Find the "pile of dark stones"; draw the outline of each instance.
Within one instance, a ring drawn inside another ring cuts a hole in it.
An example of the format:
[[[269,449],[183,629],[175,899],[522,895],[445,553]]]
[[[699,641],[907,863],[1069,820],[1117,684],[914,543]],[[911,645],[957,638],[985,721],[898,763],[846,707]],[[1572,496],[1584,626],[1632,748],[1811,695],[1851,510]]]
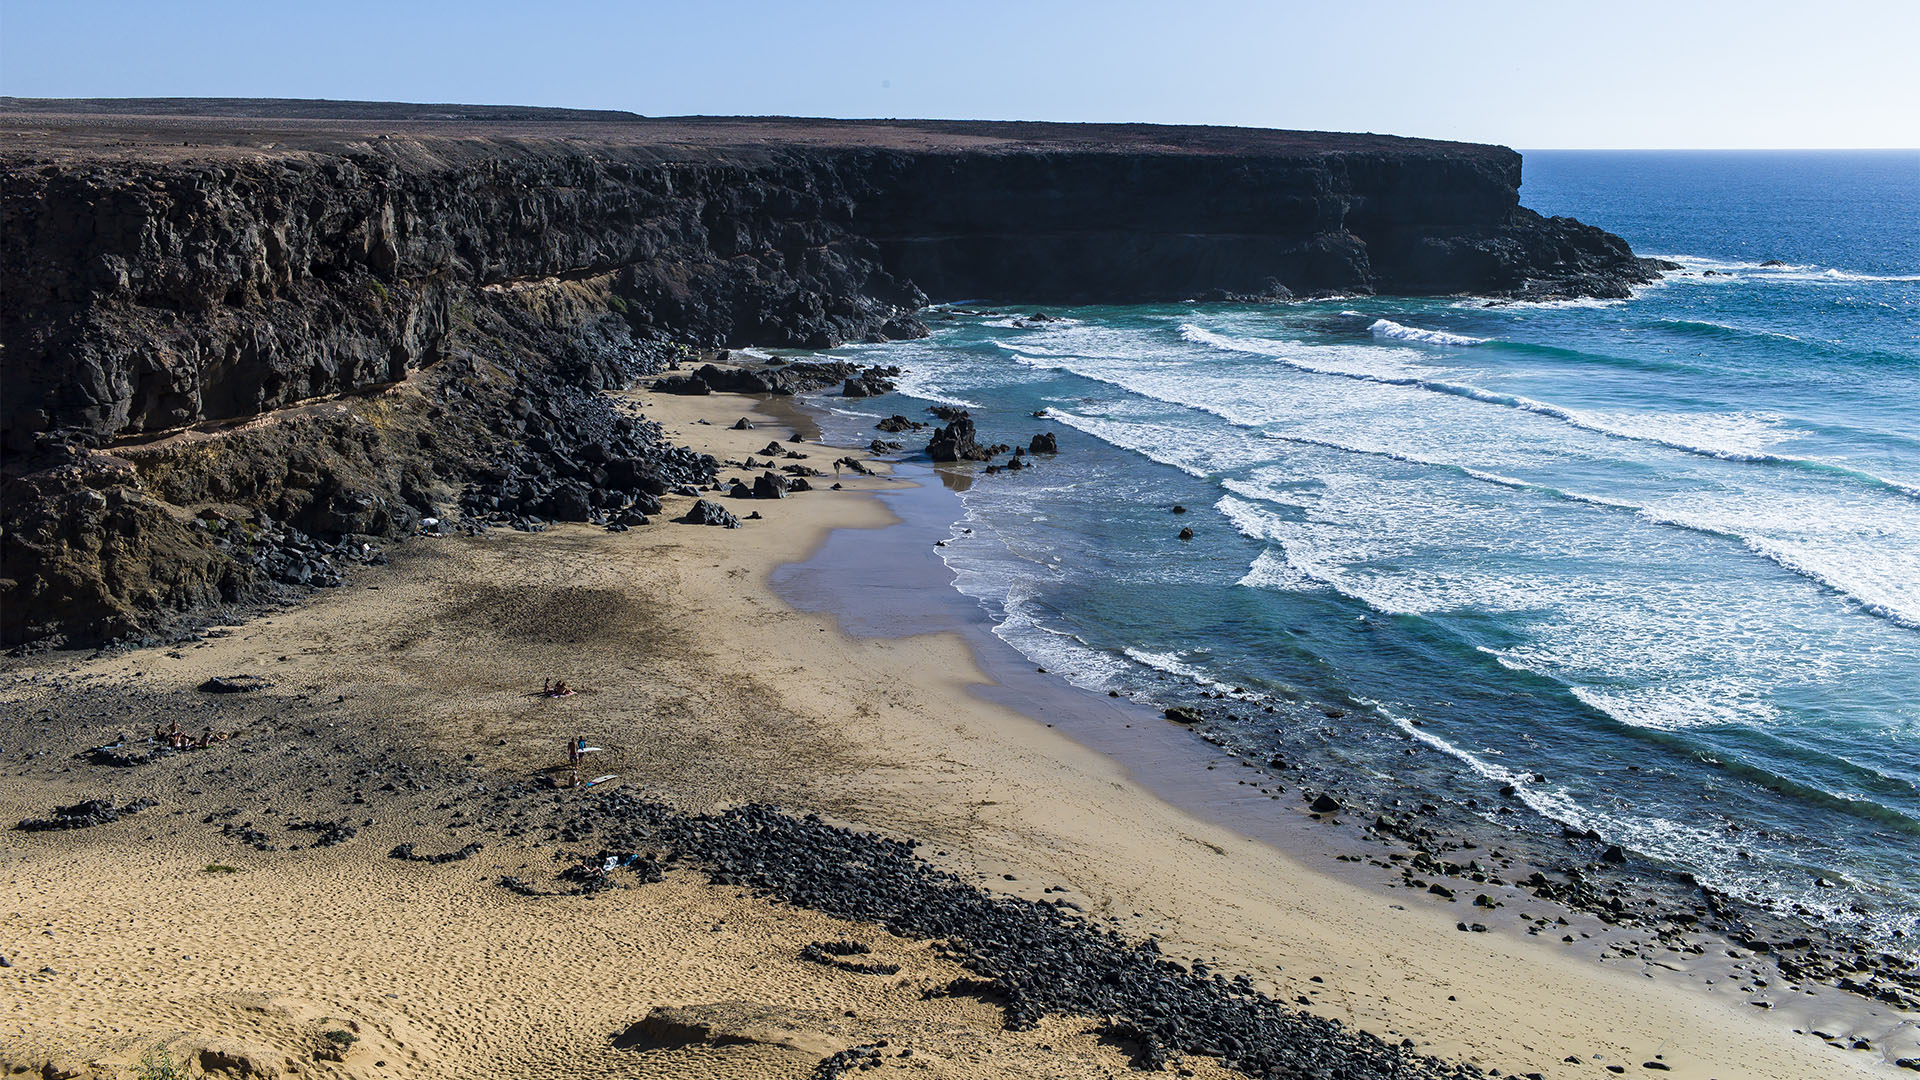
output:
[[[461,497],[462,514],[469,520],[533,530],[550,522],[582,522],[625,528],[645,524],[662,509],[658,497],[683,484],[702,488],[713,482],[718,465],[714,458],[668,443],[659,424],[622,414],[597,388],[566,378],[564,370],[529,367],[521,369],[516,391],[504,410],[492,410],[486,417],[499,441],[497,460],[474,474]],[[638,366],[630,375],[645,373],[652,366]]]
[[[1284,792],[1286,778],[1317,817],[1354,817],[1362,836],[1396,850],[1369,862],[1398,871],[1403,886],[1469,902],[1477,885],[1510,886],[1630,933],[1614,949],[1632,949],[1642,960],[1705,953],[1717,938],[1749,954],[1742,963],[1771,966],[1788,982],[1816,981],[1899,1008],[1920,1008],[1920,963],[1824,928],[1816,933],[1803,916],[1772,911],[1715,889],[1686,873],[1608,842],[1600,833],[1541,819],[1504,833],[1503,843],[1481,851],[1486,835],[1475,828],[1486,797],[1467,796],[1461,803],[1409,802],[1369,783],[1365,772],[1318,751],[1336,737],[1335,729],[1297,722],[1305,715],[1298,705],[1241,691],[1207,691],[1165,709],[1167,719],[1196,726],[1202,737],[1245,765],[1264,765],[1262,780],[1247,782]],[[1491,791],[1493,812],[1519,820],[1525,807],[1514,784]],[[1565,918],[1535,917],[1525,932],[1574,939]],[[1273,729],[1248,723],[1257,711],[1293,716],[1296,722]],[[1275,753],[1271,741],[1285,732],[1304,741],[1296,754]],[[1329,721],[1345,716],[1343,708],[1322,707]]]
[[[662,378],[654,383],[655,392],[684,395],[702,395],[719,392],[789,396],[841,385],[846,396],[876,396],[891,391],[901,371],[896,367],[865,367],[845,361],[808,361],[789,363],[774,361],[763,367],[720,367],[708,363],[689,375]]]
[[[413,843],[407,842],[395,846],[388,852],[388,857],[394,859],[438,865],[456,861],[463,861],[482,851],[483,845],[477,842],[470,843],[454,851],[428,855],[418,854]]]
[[[332,846],[346,841],[359,833],[357,828],[343,821],[312,820],[288,822],[286,827],[291,830],[315,833],[313,846],[318,847]]]
[[[379,548],[341,533],[334,541],[316,537],[275,519],[264,510],[257,510],[245,518],[234,518],[209,510],[194,518],[194,525],[211,536],[214,549],[236,553],[257,570],[260,578],[275,585],[293,589],[330,588],[341,586],[346,569],[353,564],[382,565],[387,560]]]
[[[1475,1065],[1446,1062],[1287,1005],[1257,990],[1246,976],[1225,977],[1198,960],[1185,965],[1163,955],[1154,938],[1136,940],[1054,904],[991,894],[916,856],[914,843],[828,825],[815,816],[798,817],[758,804],[711,815],[688,815],[619,791],[585,808],[568,828],[573,835],[594,834],[615,850],[662,849],[702,867],[712,882],[743,887],[774,899],[849,920],[873,923],[899,935],[940,942],[943,953],[995,986],[1010,1029],[1030,1028],[1050,1012],[1096,1017],[1129,1045],[1138,1064],[1149,1065],[1183,1054],[1210,1056],[1247,1075],[1265,1078],[1476,1078],[1486,1075]],[[820,942],[821,960],[845,960]]]
[[[45,818],[22,820],[15,825],[15,830],[32,832],[82,829],[113,822],[141,812],[158,804],[155,800],[143,798],[116,808],[110,800],[92,799],[69,806],[55,807],[51,815]]]

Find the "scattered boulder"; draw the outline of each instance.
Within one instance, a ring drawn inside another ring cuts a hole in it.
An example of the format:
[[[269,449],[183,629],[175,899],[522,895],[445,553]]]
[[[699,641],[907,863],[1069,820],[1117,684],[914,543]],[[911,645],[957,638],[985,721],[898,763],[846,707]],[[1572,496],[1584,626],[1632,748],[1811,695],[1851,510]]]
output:
[[[837,1053],[852,1042],[850,1026],[841,1014],[741,1001],[730,1001],[680,1006],[655,1006],[644,1017],[612,1037],[615,1048],[640,1051],[679,1049],[694,1046],[755,1045],[787,1049],[818,1057]]]
[[[414,844],[408,842],[397,845],[389,851],[388,857],[399,860],[425,863],[437,865],[455,861],[463,861],[482,850],[483,845],[477,842],[470,843],[455,851],[425,855],[416,853]]]
[[[784,479],[772,472],[764,472],[753,482],[752,497],[763,499],[778,499],[787,497],[789,489]]]
[[[699,499],[680,520],[682,523],[730,528],[740,528],[741,524],[738,518],[724,508],[704,499]]]
[[[1323,793],[1314,799],[1310,805],[1310,809],[1316,813],[1333,813],[1341,810],[1341,803],[1329,794]]]
[[[268,688],[272,685],[271,681],[261,676],[249,674],[221,676],[212,677],[199,684],[198,689],[210,693],[241,693],[258,691]]]
[[[1189,541],[1193,539],[1195,535],[1193,528],[1188,527],[1181,529],[1178,535],[1178,539],[1185,541]]]
[[[1177,723],[1190,724],[1200,723],[1204,719],[1204,715],[1196,709],[1186,706],[1173,706],[1164,710],[1164,717]]]
[[[710,395],[713,388],[697,375],[686,376],[670,376],[656,380],[653,386],[655,392],[686,396]]]
[[[1059,453],[1056,434],[1049,432],[1044,432],[1033,436],[1027,449],[1029,453],[1038,454],[1042,453],[1055,454]]]
[[[343,821],[320,820],[288,822],[287,829],[311,832],[317,835],[313,846],[318,847],[332,846],[343,842],[357,835],[358,829]]]
[[[897,433],[910,430],[918,430],[926,425],[913,421],[902,415],[896,414],[881,421],[876,425],[876,429],[884,433]]]
[[[753,430],[754,426],[751,421],[744,417],[740,417],[731,427],[732,430]]]
[[[110,800],[93,799],[69,806],[56,807],[49,818],[21,820],[14,828],[19,831],[55,831],[88,828],[116,821],[123,817],[136,814],[159,804],[153,799],[141,799],[116,808]]]
[[[554,521],[571,522],[586,522],[594,510],[592,492],[580,483],[567,483],[557,487],[547,499],[544,509],[544,515]]]

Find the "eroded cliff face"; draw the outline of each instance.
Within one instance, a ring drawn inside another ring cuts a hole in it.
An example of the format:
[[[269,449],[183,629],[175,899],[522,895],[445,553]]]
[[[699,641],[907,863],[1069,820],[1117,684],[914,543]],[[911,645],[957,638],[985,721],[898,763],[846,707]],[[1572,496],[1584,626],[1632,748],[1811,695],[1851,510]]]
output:
[[[706,141],[680,144],[653,128],[589,128],[595,138],[347,132],[314,148],[220,146],[217,153],[17,156],[0,168],[0,327],[9,381],[0,438],[21,452],[43,431],[92,442],[269,410],[301,399],[390,382],[445,355],[451,310],[512,283],[614,274],[616,307],[637,334],[713,344],[814,346],[921,332],[909,315],[928,298],[1056,302],[1119,302],[1351,292],[1619,295],[1649,273],[1618,238],[1565,219],[1545,220],[1519,207],[1520,156],[1504,148],[1355,136],[1014,124],[824,125],[795,121],[695,130]]]
[[[829,163],[801,161],[745,170],[720,164],[628,163],[581,155],[508,153],[482,164],[411,170],[374,153],[163,166],[140,162],[8,170],[0,179],[0,278],[7,300],[0,327],[7,358],[6,447],[27,451],[35,434],[53,430],[89,442],[262,412],[303,399],[391,382],[444,356],[454,306],[489,302],[485,290],[534,281],[616,275],[614,306],[638,332],[715,343],[816,346],[919,328],[904,316],[925,297],[881,268],[874,246],[846,229],[853,209]]]
[[[430,123],[245,117],[59,117],[0,111],[0,317],[0,448],[6,451],[0,577],[4,640],[102,641],[159,631],[172,614],[246,603],[268,585],[329,578],[361,548],[348,537],[405,534],[481,486],[499,514],[636,514],[648,489],[711,477],[712,464],[680,456],[651,429],[612,415],[597,391],[659,368],[686,346],[823,346],[925,334],[912,314],[932,296],[1054,303],[1281,297],[1328,292],[1618,296],[1652,274],[1615,236],[1518,207],[1519,156],[1501,148],[1366,136],[1125,126],[757,120]]]

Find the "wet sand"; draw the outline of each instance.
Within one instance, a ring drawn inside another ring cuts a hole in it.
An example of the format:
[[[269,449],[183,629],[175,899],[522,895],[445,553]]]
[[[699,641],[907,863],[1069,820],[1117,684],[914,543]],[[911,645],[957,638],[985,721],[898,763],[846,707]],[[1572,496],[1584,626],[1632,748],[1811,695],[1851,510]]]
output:
[[[1036,1031],[1006,1032],[993,1006],[922,991],[961,972],[926,945],[756,899],[677,869],[664,882],[590,897],[525,898],[492,884],[501,876],[552,872],[555,846],[473,791],[547,776],[570,734],[606,748],[589,766],[623,788],[694,811],[762,801],[921,841],[926,857],[1011,895],[1067,899],[1131,932],[1160,934],[1170,955],[1205,957],[1288,1000],[1421,1050],[1518,1073],[1579,1076],[1656,1061],[1682,1077],[1886,1075],[1881,1055],[1838,1051],[1790,1031],[1808,1021],[1648,972],[1595,963],[1587,951],[1497,926],[1483,935],[1456,932],[1461,905],[1376,887],[1286,839],[1222,825],[1234,801],[1206,783],[1207,747],[1130,706],[1093,698],[1035,673],[1023,682],[948,591],[927,587],[912,525],[900,479],[847,477],[847,490],[727,505],[764,514],[738,531],[658,522],[622,535],[581,527],[412,542],[344,588],[182,649],[6,660],[0,810],[14,821],[86,798],[159,800],[140,816],[78,832],[5,834],[4,915],[0,927],[0,1063],[112,1075],[158,1043],[212,1066],[244,1060],[264,1075],[805,1076],[827,1052],[882,1039],[917,1052],[883,1067],[928,1076],[1099,1076],[1126,1072],[1126,1054],[1097,1040],[1085,1018],[1052,1017]],[[204,678],[263,673],[271,689],[204,705],[243,731],[233,742],[130,770],[84,765],[69,755],[150,723],[155,702],[193,702]],[[804,422],[782,402],[631,395],[681,443],[739,460]],[[611,1040],[655,1006],[708,1006],[747,1001],[764,1040],[636,1052]],[[804,943],[836,937],[864,941],[903,968],[897,976],[856,975],[796,959]],[[284,823],[322,814],[366,822],[346,842],[322,848]],[[249,848],[203,818],[237,802],[278,850]],[[385,857],[395,842],[446,852],[476,839],[487,845],[474,859],[431,867]],[[579,691],[557,701],[532,692],[557,675]],[[350,773],[366,804],[344,799],[332,769]],[[328,1060],[329,1030],[354,1035],[340,1060]],[[565,806],[605,788],[537,795]],[[802,444],[817,468],[844,451]],[[867,570],[863,604],[838,603]],[[744,413],[767,421],[751,432],[726,427]],[[1189,776],[1176,791],[1142,779]],[[1197,770],[1158,767],[1186,755]],[[667,517],[692,502],[668,496]]]

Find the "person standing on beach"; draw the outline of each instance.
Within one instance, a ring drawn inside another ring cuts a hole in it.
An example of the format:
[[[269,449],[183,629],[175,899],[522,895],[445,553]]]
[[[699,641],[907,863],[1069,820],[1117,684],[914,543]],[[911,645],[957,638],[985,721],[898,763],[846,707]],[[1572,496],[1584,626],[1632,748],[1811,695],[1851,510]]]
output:
[[[584,736],[576,736],[568,741],[567,748],[571,779],[571,786],[578,786],[580,782],[579,767],[584,755],[584,750],[586,743]]]

